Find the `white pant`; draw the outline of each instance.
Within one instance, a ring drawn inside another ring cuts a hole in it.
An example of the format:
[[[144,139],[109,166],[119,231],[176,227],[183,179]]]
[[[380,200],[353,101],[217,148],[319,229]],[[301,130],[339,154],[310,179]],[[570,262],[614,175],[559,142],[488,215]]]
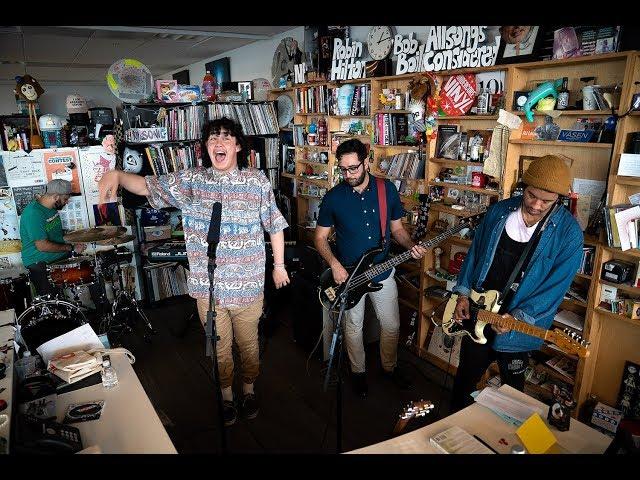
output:
[[[364,295],[358,304],[346,312],[344,322],[344,339],[351,366],[352,372],[361,373],[365,371],[365,355],[363,341],[363,327],[366,297],[369,296],[380,324],[380,353],[382,365],[385,371],[390,371],[395,367],[397,358],[397,347],[400,322],[399,318],[398,295],[397,286],[393,275],[395,268],[388,278],[381,282],[383,286],[381,290]],[[325,327],[325,352],[332,332]]]

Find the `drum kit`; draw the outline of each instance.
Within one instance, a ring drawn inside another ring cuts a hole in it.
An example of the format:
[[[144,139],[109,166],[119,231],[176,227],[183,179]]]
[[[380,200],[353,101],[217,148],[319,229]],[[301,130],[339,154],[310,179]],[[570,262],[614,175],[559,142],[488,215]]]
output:
[[[148,340],[150,334],[155,333],[149,320],[136,300],[135,295],[126,288],[123,281],[121,265],[130,263],[133,254],[125,247],[121,245],[132,240],[135,236],[126,234],[126,227],[101,226],[72,232],[62,237],[69,243],[89,243],[95,246],[114,246],[112,249],[97,251],[91,256],[80,256],[68,258],[47,265],[47,275],[50,283],[61,292],[56,295],[35,296],[29,307],[28,292],[28,277],[26,272],[11,272],[5,277],[0,278],[0,308],[15,308],[18,316],[17,323],[21,328],[20,334],[28,350],[36,348],[43,342],[62,334],[87,322],[84,312],[88,309],[80,302],[80,292],[86,288],[91,288],[94,298],[98,315],[98,334],[106,333],[112,345],[117,345],[124,334],[133,331],[137,320],[141,320],[145,330],[144,338]],[[105,283],[108,278],[114,287],[114,297],[112,301],[108,299]],[[71,292],[74,300],[64,297],[67,291]]]

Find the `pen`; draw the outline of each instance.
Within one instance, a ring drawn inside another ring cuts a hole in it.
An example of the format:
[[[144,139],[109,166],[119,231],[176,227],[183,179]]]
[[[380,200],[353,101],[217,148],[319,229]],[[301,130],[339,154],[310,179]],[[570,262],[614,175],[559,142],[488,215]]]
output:
[[[477,435],[473,435],[474,439],[475,438],[492,451],[497,454],[499,453],[479,437]]]

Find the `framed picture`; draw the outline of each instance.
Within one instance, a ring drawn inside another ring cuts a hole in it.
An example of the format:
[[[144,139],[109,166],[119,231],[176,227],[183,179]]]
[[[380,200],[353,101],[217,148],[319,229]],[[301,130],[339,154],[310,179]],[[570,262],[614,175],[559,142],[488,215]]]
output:
[[[180,71],[172,75],[173,80],[177,81],[178,84],[190,84],[190,81],[189,70],[184,70]]]
[[[626,360],[622,375],[616,407],[622,411],[625,418],[640,418],[640,365]]]
[[[518,63],[537,60],[537,55],[542,39],[542,26],[502,26],[499,28],[500,36],[500,43],[497,56],[496,64]]]
[[[247,100],[252,100],[252,82],[250,81],[245,81],[243,82],[238,82],[237,87],[238,85],[238,92],[242,93],[244,99]]]
[[[209,71],[216,79],[216,83],[221,89],[223,83],[230,82],[230,57],[224,57],[217,60],[212,61],[205,64],[205,71]]]

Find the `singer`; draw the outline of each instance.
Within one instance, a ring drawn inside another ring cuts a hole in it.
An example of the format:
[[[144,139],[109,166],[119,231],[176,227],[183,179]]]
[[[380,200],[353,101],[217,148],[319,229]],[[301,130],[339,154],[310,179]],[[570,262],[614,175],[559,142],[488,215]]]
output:
[[[187,254],[190,267],[188,286],[190,296],[196,298],[200,319],[204,326],[209,305],[208,254],[208,239],[220,240],[212,253],[216,255],[215,286],[218,343],[217,348],[220,380],[224,403],[224,422],[228,426],[236,422],[237,406],[232,393],[233,368],[232,345],[234,336],[240,352],[243,393],[240,405],[246,418],[255,418],[259,410],[253,386],[259,372],[258,322],[262,312],[265,276],[265,261],[264,230],[270,235],[274,258],[273,279],[277,289],[290,283],[284,262],[284,229],[289,226],[277,207],[270,182],[262,171],[247,167],[246,140],[240,125],[225,117],[210,122],[204,127],[202,141],[203,160],[211,160],[212,168],[198,167],[158,176],[141,176],[117,170],[108,171],[99,182],[100,203],[114,201],[119,185],[133,193],[146,196],[154,208],[173,206],[182,210]]]

